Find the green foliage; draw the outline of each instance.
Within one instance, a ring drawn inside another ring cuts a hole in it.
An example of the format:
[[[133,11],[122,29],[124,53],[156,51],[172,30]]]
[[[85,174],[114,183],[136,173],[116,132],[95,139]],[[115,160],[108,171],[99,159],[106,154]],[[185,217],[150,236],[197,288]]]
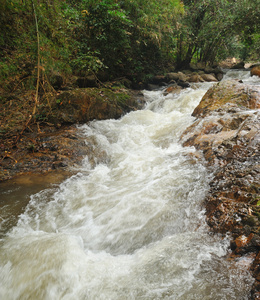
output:
[[[4,79],[7,79],[8,77],[9,76],[16,73],[17,72],[17,68],[12,64],[13,63],[7,60],[3,60],[1,61],[0,62],[0,77]]]
[[[19,1],[21,0],[6,1],[0,0],[1,14],[0,22],[1,28],[5,28],[0,34],[0,54],[0,64],[2,67],[0,71],[0,81],[3,85],[6,80],[15,82],[15,87],[18,83],[22,83],[19,87],[31,88],[34,84],[36,75],[37,57],[37,43],[34,13],[32,7],[32,1]],[[71,52],[68,42],[68,32],[65,21],[61,12],[59,1],[55,0],[39,0],[35,6],[39,25],[40,43],[41,72],[47,74],[59,69],[65,74],[71,74],[68,62]]]
[[[71,64],[74,71],[77,72],[82,75],[85,75],[92,72],[97,73],[102,70],[106,68],[106,67],[100,59],[96,56],[90,52],[86,53],[87,54],[82,53],[78,54],[76,58],[72,60]]]
[[[196,0],[192,1],[184,1],[186,12],[185,17],[181,20],[180,29],[178,33],[178,41],[177,54],[179,66],[185,66],[194,58],[199,61],[207,62],[211,62],[222,59],[230,55],[235,55],[244,59],[248,57],[250,53],[249,45],[253,46],[257,41],[253,41],[252,34],[259,32],[260,18],[260,8],[258,0],[251,1],[247,0],[228,1],[228,0]]]
[[[102,1],[87,1],[88,6],[86,8],[83,12],[83,16],[86,29],[83,35],[86,45],[83,45],[83,49],[89,47],[91,51],[100,53],[100,57],[106,65],[112,69],[112,67],[117,69],[120,64],[127,64],[128,50],[130,48],[129,30],[131,26],[131,22],[127,17],[124,11],[120,8],[118,4],[108,0],[104,0]]]
[[[258,0],[246,1],[240,1],[238,2],[240,3],[236,3],[234,19],[234,27],[239,37],[239,41],[243,46],[242,58],[248,58],[246,57],[252,58],[259,61],[260,39],[259,33],[260,31],[260,6]]]
[[[149,5],[141,0],[132,1],[124,1],[123,6],[128,13],[129,18],[133,21],[133,29],[131,32],[131,44],[133,49],[133,55],[136,66],[135,68],[137,72],[145,70],[146,73],[150,72],[154,73],[156,69],[163,69],[174,62],[174,49],[176,45],[176,24],[178,20],[182,15],[184,11],[182,3],[174,0],[168,1],[149,1]],[[155,66],[153,70],[151,66]]]
[[[249,54],[250,54],[251,59],[255,60],[259,60],[260,46],[260,33],[255,33],[251,35],[252,43],[253,46]]]
[[[259,0],[238,0],[234,1],[224,0],[160,0],[150,0],[148,4],[142,0],[84,0],[80,1],[72,0],[59,1],[57,0],[0,0],[0,25],[3,29],[0,33],[0,80],[1,86],[11,89],[19,84],[25,88],[30,88],[35,85],[37,58],[37,44],[34,13],[31,2],[34,1],[38,20],[40,39],[40,47],[41,79],[50,78],[52,73],[59,73],[66,77],[73,75],[85,75],[89,73],[97,73],[104,70],[113,78],[124,76],[137,81],[145,80],[151,74],[160,73],[174,65],[178,67],[185,67],[192,61],[212,62],[233,55],[243,58],[259,59],[260,41],[260,9]]]
[[[74,33],[76,33],[78,44],[75,53],[75,58],[73,62],[73,68],[83,66],[88,70],[89,61],[94,62],[98,60],[102,62],[103,66],[107,66],[111,75],[118,76],[128,74],[138,74],[150,72],[156,72],[156,70],[173,61],[173,49],[176,42],[174,31],[177,16],[183,14],[183,7],[178,0],[164,1],[161,4],[154,0],[150,1],[148,5],[138,0],[117,1],[109,0],[103,0],[95,1],[85,0],[74,6],[82,13],[79,15],[74,15],[73,23],[75,24]],[[93,56],[92,60],[89,56]]]

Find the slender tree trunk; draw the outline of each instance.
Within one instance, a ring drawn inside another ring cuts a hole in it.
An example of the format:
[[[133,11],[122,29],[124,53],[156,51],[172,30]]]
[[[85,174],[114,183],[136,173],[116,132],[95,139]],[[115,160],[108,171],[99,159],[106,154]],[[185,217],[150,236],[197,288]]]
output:
[[[36,110],[38,103],[39,85],[40,79],[40,40],[39,36],[38,21],[35,6],[33,0],[32,1],[32,3],[35,20],[36,31],[37,41],[37,78],[36,89],[35,102],[32,114],[33,116],[36,112]]]

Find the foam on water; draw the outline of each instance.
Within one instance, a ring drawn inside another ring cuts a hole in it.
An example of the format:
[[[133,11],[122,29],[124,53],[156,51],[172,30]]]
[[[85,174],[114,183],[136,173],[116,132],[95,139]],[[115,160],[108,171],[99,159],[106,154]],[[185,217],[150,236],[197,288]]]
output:
[[[238,79],[243,81],[244,83],[252,85],[260,85],[260,78],[257,76],[250,76],[250,71],[246,70],[247,69],[243,69],[241,70],[227,70],[226,74],[224,76],[223,80],[234,79]]]
[[[228,239],[210,235],[205,220],[202,202],[207,191],[209,176],[201,162],[195,160],[193,148],[183,148],[178,142],[181,134],[193,120],[191,113],[207,90],[208,84],[200,85],[195,89],[187,89],[179,95],[163,96],[161,91],[150,92],[145,91],[147,105],[144,110],[129,113],[120,120],[95,121],[80,127],[79,131],[87,136],[94,136],[98,146],[106,153],[104,162],[97,165],[92,169],[86,157],[79,173],[66,180],[56,190],[45,190],[32,196],[24,214],[20,216],[18,223],[0,243],[0,299],[116,299],[246,299],[251,283],[251,277],[241,268],[223,258],[227,251]]]

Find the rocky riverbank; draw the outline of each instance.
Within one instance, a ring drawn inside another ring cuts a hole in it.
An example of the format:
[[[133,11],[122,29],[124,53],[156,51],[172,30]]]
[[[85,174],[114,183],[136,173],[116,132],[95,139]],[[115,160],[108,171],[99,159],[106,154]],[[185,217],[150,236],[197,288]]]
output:
[[[214,232],[225,233],[230,232],[232,236],[231,248],[233,257],[246,257],[250,260],[249,268],[255,279],[251,299],[259,299],[260,295],[260,192],[260,112],[260,87],[246,85],[235,80],[221,82],[209,89],[193,113],[196,118],[195,122],[185,131],[182,137],[183,146],[194,146],[203,153],[209,169],[213,176],[208,194],[205,201],[207,220],[210,227]]]
[[[0,91],[0,120],[0,182],[23,174],[34,173],[44,173],[56,170],[61,170],[79,163],[84,156],[88,155],[91,161],[94,151],[93,141],[87,142],[76,133],[75,125],[93,120],[116,119],[130,111],[142,108],[144,103],[143,96],[139,91],[144,88],[152,90],[167,86],[165,93],[176,92],[191,85],[189,83],[209,81],[217,82],[223,78],[223,71],[218,67],[208,67],[204,64],[192,65],[190,69],[177,72],[170,72],[164,75],[156,75],[147,82],[141,82],[136,85],[128,79],[124,78],[118,81],[101,84],[94,76],[79,78],[71,85],[63,86],[63,78],[59,75],[54,76],[51,81],[52,89],[40,92],[36,113],[32,115],[35,102],[35,91],[5,93]],[[129,89],[129,87],[136,88],[136,90]]]
[[[90,162],[94,163],[93,157],[101,158],[102,154],[98,153],[95,147],[95,141],[91,140],[87,141],[77,133],[76,125],[96,119],[98,120],[102,119],[117,118],[132,110],[139,109],[143,106],[143,96],[137,92],[132,91],[122,88],[113,89],[101,88],[82,88],[45,94],[35,116],[31,119],[31,114],[34,103],[34,93],[30,92],[20,95],[9,95],[1,102],[0,161],[0,182],[23,174],[36,173],[43,173],[65,169],[74,165],[78,165],[83,157],[88,155]]]
[[[232,236],[231,249],[233,258],[246,257],[250,262],[248,266],[255,279],[251,299],[260,299],[260,201],[259,192],[260,188],[259,149],[260,138],[259,134],[260,126],[260,87],[246,85],[236,80],[219,82],[207,92],[198,107],[194,110],[193,115],[197,120],[183,133],[182,142],[184,146],[195,146],[198,151],[203,154],[210,172],[213,174],[208,195],[205,200],[205,204],[208,223],[212,231],[224,234],[230,232]],[[94,138],[87,140],[78,133],[77,125],[96,119],[120,118],[124,113],[143,107],[143,94],[120,87],[116,89],[98,88],[85,88],[62,91],[45,94],[34,118],[30,120],[30,113],[34,104],[34,93],[30,92],[22,95],[10,95],[4,98],[1,109],[0,154],[0,182],[25,174],[34,174],[64,171],[74,166],[79,166],[81,159],[87,155],[90,163],[94,164],[105,159],[105,155],[96,147]],[[157,76],[152,79],[150,89],[157,88],[166,82],[168,86],[164,93],[176,92],[190,82],[202,82],[204,71],[199,74],[185,72],[169,73],[165,76]],[[218,81],[217,75],[222,73],[207,73],[215,78],[208,77],[208,81]]]

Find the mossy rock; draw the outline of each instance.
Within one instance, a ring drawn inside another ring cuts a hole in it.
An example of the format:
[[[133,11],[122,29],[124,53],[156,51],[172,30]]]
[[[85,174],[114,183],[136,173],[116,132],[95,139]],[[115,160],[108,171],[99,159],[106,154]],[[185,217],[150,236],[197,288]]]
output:
[[[246,85],[236,80],[227,80],[218,83],[208,90],[202,99],[200,103],[195,109],[192,114],[193,116],[200,117],[204,117],[212,111],[219,109],[228,103],[238,107],[241,109],[260,109],[260,88],[253,86]]]
[[[132,110],[139,108],[138,102],[125,91],[113,91],[109,89],[87,88],[82,89],[76,89],[62,92],[57,96],[52,98],[50,102],[51,107],[51,111],[48,113],[43,110],[40,115],[46,115],[47,121],[56,124],[65,124],[84,123],[93,120],[115,119],[119,118],[124,114]],[[45,107],[46,111],[50,108]]]
[[[257,65],[253,66],[250,72],[251,77],[252,76],[256,76],[260,77],[260,65]]]

